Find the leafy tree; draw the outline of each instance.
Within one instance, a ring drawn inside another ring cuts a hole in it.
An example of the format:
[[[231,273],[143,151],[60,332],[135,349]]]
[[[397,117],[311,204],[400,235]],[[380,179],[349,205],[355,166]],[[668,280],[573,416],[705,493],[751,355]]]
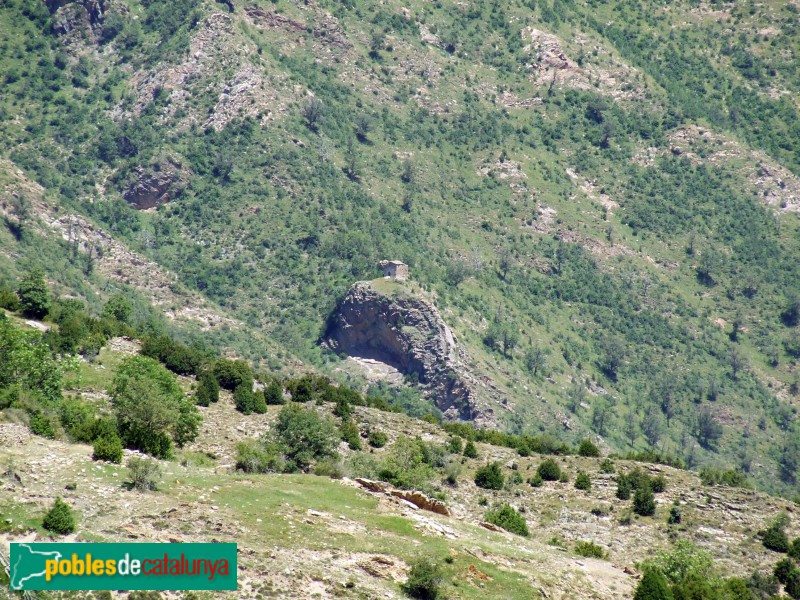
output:
[[[537,468],[537,474],[545,481],[557,481],[561,478],[562,472],[560,467],[556,461],[552,459],[545,459]]]
[[[785,308],[781,315],[781,317],[785,325],[791,327],[797,326],[800,322],[800,295],[793,295],[788,300]]]
[[[121,294],[113,295],[104,306],[102,313],[102,316],[114,319],[122,323],[129,323],[133,311],[133,307],[126,297]]]
[[[326,110],[325,104],[317,96],[313,96],[307,100],[307,101],[303,107],[301,113],[306,125],[311,131],[316,132],[325,114]]]
[[[714,450],[723,433],[722,425],[718,422],[709,408],[706,407],[698,412],[695,430],[695,434],[698,441],[703,448],[710,450]]]
[[[38,268],[33,268],[30,272],[23,277],[17,292],[19,298],[22,311],[25,316],[36,319],[42,319],[48,314],[51,303],[49,291],[44,279],[44,274],[42,270]]]
[[[282,407],[273,430],[274,434],[268,438],[274,440],[280,448],[286,459],[288,470],[307,470],[313,461],[333,455],[339,436],[334,425],[329,419],[321,417],[316,411],[303,408],[295,403]]]
[[[434,475],[432,464],[430,449],[420,438],[414,439],[401,434],[390,448],[379,475],[381,479],[389,482],[398,487],[406,489],[426,489]]]
[[[111,391],[112,403],[121,438],[126,446],[163,458],[171,456],[173,442],[180,446],[196,439],[201,419],[195,406],[184,397],[174,375],[153,359],[142,356],[133,356],[125,359],[117,371]]]
[[[475,479],[475,483],[479,488],[498,490],[502,489],[504,484],[504,477],[502,471],[498,462],[493,462],[479,468],[476,472]]]
[[[488,522],[494,524],[512,533],[525,537],[529,537],[529,532],[525,518],[516,510],[508,504],[504,504],[494,509],[486,512],[485,519]]]
[[[248,385],[252,388],[254,377],[253,373],[249,365],[245,362],[241,360],[233,360],[221,358],[214,365],[212,371],[220,386],[226,390],[233,391],[241,385]]]
[[[626,353],[625,347],[621,340],[615,336],[611,336],[603,339],[600,345],[600,369],[613,381],[617,381],[620,370],[624,364]]]
[[[250,385],[242,384],[235,389],[234,394],[234,402],[237,410],[245,414],[253,414],[251,413],[264,414],[267,410],[267,406],[262,391],[254,391]]]
[[[76,528],[76,524],[75,519],[69,506],[58,496],[53,505],[45,515],[42,524],[43,528],[54,533],[61,535],[66,535],[74,532]]]

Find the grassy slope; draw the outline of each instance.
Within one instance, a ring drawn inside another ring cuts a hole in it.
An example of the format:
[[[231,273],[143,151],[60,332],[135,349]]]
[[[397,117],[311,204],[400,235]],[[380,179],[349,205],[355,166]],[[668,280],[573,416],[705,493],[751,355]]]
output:
[[[7,38],[2,72],[20,71],[3,103],[4,152],[66,205],[88,213],[136,248],[178,273],[185,282],[311,362],[322,363],[314,344],[332,307],[353,280],[371,278],[378,258],[400,258],[410,263],[413,277],[436,292],[438,305],[469,351],[478,372],[491,378],[515,408],[507,425],[518,430],[560,432],[572,380],[610,393],[586,398],[589,408],[570,416],[576,437],[594,428],[611,446],[627,448],[626,415],[632,414],[634,448],[646,447],[637,427],[675,380],[676,415],[661,442],[666,451],[685,452],[699,463],[751,464],[755,479],[777,489],[776,463],[784,438],[781,415],[795,402],[786,392],[796,367],[781,345],[791,334],[778,319],[786,295],[799,287],[792,257],[797,255],[797,216],[785,212],[778,223],[760,201],[745,168],[753,159],[747,153],[703,168],[667,151],[676,133],[695,122],[763,151],[762,158],[796,171],[796,149],[782,147],[760,127],[754,132],[721,114],[731,108],[772,118],[771,128],[790,132],[795,112],[769,94],[796,85],[794,66],[781,50],[793,44],[791,15],[776,4],[750,11],[724,5],[730,20],[681,3],[657,11],[631,3],[491,3],[469,9],[455,3],[391,2],[357,7],[321,2],[314,9],[286,2],[262,7],[309,26],[303,31],[236,12],[215,53],[231,59],[185,83],[189,101],[163,93],[139,115],[134,107],[148,94],[127,72],[173,73],[171,63],[193,62],[182,53],[191,23],[178,23],[163,64],[149,49],[158,29],[157,16],[131,3],[144,24],[138,39],[127,30],[106,46],[72,44],[65,69],[54,65],[64,43],[46,34],[45,18],[15,29],[36,42]],[[136,215],[114,200],[136,167],[157,163],[166,152],[180,157],[193,174],[182,198],[157,212]],[[231,84],[253,63],[279,98],[244,95],[237,110],[256,121],[230,124],[219,132],[189,125],[217,112],[221,88]],[[537,78],[528,66],[538,61],[527,27],[559,35],[565,54],[581,65],[572,81],[563,73],[549,97],[550,76]],[[498,315],[523,333],[511,361],[482,345],[482,330]],[[753,369],[734,381],[728,363],[729,334],[711,322],[720,317],[731,323],[738,311],[747,330],[738,345]],[[707,407],[726,428],[716,452],[703,449],[691,439],[699,404]],[[771,84],[744,77],[723,44],[741,45],[777,71]],[[616,383],[600,370],[606,339],[620,339],[626,354]],[[321,98],[327,110],[316,131],[305,126],[300,113],[309,92]],[[546,350],[549,378],[531,377],[521,359],[529,346]],[[720,256],[712,287],[695,277],[699,256],[708,251]],[[279,364],[285,357],[239,339],[230,341],[246,356]],[[97,152],[108,136],[129,138],[137,153]],[[703,79],[714,102],[698,103],[690,91]],[[711,377],[723,390],[715,404],[704,399]],[[362,115],[372,128],[361,142],[353,134]],[[133,117],[129,126],[110,121],[113,107]],[[663,155],[649,165],[636,158],[648,147]],[[26,55],[41,57],[39,67],[19,71]],[[401,180],[406,159],[414,164],[413,184]],[[10,5],[1,13],[6,31],[18,10]],[[656,39],[651,48],[626,43],[637,36]],[[741,294],[749,276],[758,290],[752,299]],[[710,150],[692,138],[689,147],[707,159]],[[543,100],[526,108],[514,107],[511,98]],[[659,63],[652,58],[674,46],[671,62]],[[508,255],[511,267],[505,279],[500,273],[500,257]],[[685,250],[693,233],[700,252],[690,257]],[[341,171],[352,163],[360,173],[356,182]],[[87,85],[74,86],[75,74],[84,69]],[[671,25],[692,22],[670,40]],[[425,29],[438,37],[440,43],[423,41]],[[205,16],[220,7],[199,3]],[[754,36],[767,25],[780,31]],[[620,205],[605,213],[606,198]],[[107,183],[101,196],[93,184]],[[777,368],[766,359],[777,353]],[[400,207],[410,197],[410,213]]]

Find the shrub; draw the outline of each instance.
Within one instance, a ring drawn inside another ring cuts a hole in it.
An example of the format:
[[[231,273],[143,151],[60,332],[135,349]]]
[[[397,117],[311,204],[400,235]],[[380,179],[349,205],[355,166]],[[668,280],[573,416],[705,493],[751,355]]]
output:
[[[46,514],[43,519],[42,525],[44,529],[57,534],[64,535],[75,532],[76,527],[76,523],[70,507],[58,496],[51,509]]]
[[[377,430],[371,430],[368,435],[368,441],[369,445],[375,448],[381,448],[385,446],[388,440],[387,436],[384,432]]]
[[[525,518],[516,510],[508,504],[505,504],[493,510],[487,511],[485,518],[487,522],[494,524],[512,533],[525,537],[529,537],[529,532]]]
[[[37,412],[30,417],[29,427],[32,433],[39,436],[50,439],[54,439],[56,435],[52,422],[46,415]]]
[[[600,457],[600,452],[599,448],[588,439],[581,440],[578,450],[578,455],[584,457]]]
[[[542,486],[544,482],[543,478],[537,473],[533,476],[534,477],[529,478],[528,482],[532,487],[536,487],[537,488]]]
[[[294,403],[288,405],[281,409],[276,423],[272,431],[275,442],[287,459],[286,470],[307,469],[313,461],[333,455],[339,437],[336,428],[330,419],[320,417],[314,410],[308,410]]]
[[[711,467],[705,467],[700,472],[700,479],[704,485],[722,485],[732,487],[748,488],[749,484],[745,475],[742,473],[732,469],[727,470],[723,470]]]
[[[283,388],[276,380],[272,380],[265,388],[264,393],[265,401],[267,405],[282,405],[286,403],[283,393]]]
[[[15,312],[19,311],[21,307],[20,301],[15,292],[4,286],[0,287],[0,308]]]
[[[673,600],[673,594],[664,575],[654,570],[646,570],[637,587],[634,596],[634,600]]]
[[[250,440],[237,443],[236,448],[236,469],[249,473],[257,473],[278,472],[283,471],[284,465],[277,450],[274,446],[266,445],[256,440]]]
[[[633,511],[642,516],[651,516],[655,514],[656,508],[654,494],[648,485],[644,485],[637,488],[633,500]]]
[[[773,573],[778,580],[782,585],[786,585],[790,578],[791,574],[796,568],[794,561],[789,558],[784,558],[777,562],[774,568]]]
[[[205,371],[200,376],[198,382],[198,387],[195,399],[197,405],[206,407],[213,403],[218,402],[220,389],[218,381],[211,372]]]
[[[580,490],[587,491],[591,490],[591,481],[589,476],[586,472],[579,471],[576,477],[575,484],[575,488]]]
[[[422,557],[412,563],[407,581],[402,586],[403,591],[411,597],[420,600],[438,600],[441,596],[441,592],[442,578],[439,566],[428,558]]]
[[[668,524],[672,525],[681,524],[682,516],[680,508],[676,501],[671,508],[667,520]]]
[[[562,475],[561,469],[556,461],[552,459],[547,459],[540,464],[537,469],[537,473],[544,481],[556,481],[560,479]]]
[[[130,482],[134,488],[140,491],[156,491],[161,475],[161,471],[157,462],[151,459],[136,457],[134,456],[129,459],[127,463],[130,478]]]
[[[666,489],[666,479],[663,475],[659,475],[650,479],[650,484],[651,490],[655,493],[663,493]]]
[[[600,472],[607,474],[613,474],[615,471],[615,464],[611,459],[607,458],[601,462],[600,467]]]
[[[478,453],[475,445],[473,441],[469,440],[466,444],[464,448],[463,455],[468,458],[474,459],[478,458]]]
[[[575,545],[575,552],[580,556],[594,558],[605,559],[606,554],[602,547],[590,541],[578,541]]]
[[[213,374],[222,388],[232,391],[242,385],[249,385],[251,390],[254,378],[253,373],[249,365],[245,362],[241,360],[232,360],[223,358],[216,361],[212,370]]]
[[[347,419],[342,424],[340,428],[341,436],[343,441],[347,442],[348,446],[353,450],[361,450],[362,448],[359,430],[355,422],[351,419]]]
[[[789,547],[788,552],[789,556],[790,556],[796,560],[800,561],[800,537],[793,540]]]
[[[503,488],[504,482],[504,477],[498,462],[493,462],[478,469],[475,476],[475,484],[479,487],[487,489],[499,490]]]
[[[98,438],[94,441],[93,448],[93,460],[100,461],[106,461],[119,464],[122,460],[123,452],[123,448],[121,440],[117,434],[112,435],[106,435]]]
[[[447,446],[447,451],[454,454],[461,454],[463,450],[463,440],[458,436],[452,436],[448,439]]]
[[[461,473],[461,463],[457,460],[451,460],[446,464],[444,473],[446,481],[449,485],[453,486],[457,485],[458,478]]]
[[[45,282],[43,273],[39,268],[35,268],[22,278],[17,294],[19,298],[22,311],[25,316],[36,319],[41,319],[45,317],[49,310],[51,301],[48,289]]]
[[[335,416],[339,417],[343,420],[348,420],[352,414],[352,408],[350,404],[346,398],[338,397],[333,412]]]
[[[264,396],[260,391],[253,391],[251,385],[246,383],[237,387],[234,393],[235,408],[244,414],[253,414],[251,413],[264,414],[267,408]]]
[[[789,541],[784,529],[777,524],[773,524],[765,531],[762,540],[764,547],[775,552],[784,553],[788,552],[789,548]]]
[[[339,459],[332,457],[328,457],[317,462],[314,467],[314,473],[315,475],[328,477],[332,479],[342,479],[345,475],[344,467]]]

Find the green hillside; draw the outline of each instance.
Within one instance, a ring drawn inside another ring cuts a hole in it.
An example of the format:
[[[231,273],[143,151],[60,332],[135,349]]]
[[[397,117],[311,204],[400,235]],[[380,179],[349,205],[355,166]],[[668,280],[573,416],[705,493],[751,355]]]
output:
[[[671,453],[695,469],[708,465],[742,470],[763,489],[796,496],[800,433],[797,429],[800,298],[800,125],[798,120],[797,9],[794,3],[537,1],[451,2],[233,2],[233,9],[208,1],[109,1],[99,16],[86,4],[5,0],[0,5],[0,191],[7,228],[0,232],[0,278],[11,290],[34,264],[42,267],[55,290],[80,296],[97,313],[111,294],[120,290],[157,321],[163,312],[173,336],[245,358],[261,370],[338,372],[343,361],[319,347],[329,318],[353,281],[375,279],[379,259],[408,262],[412,278],[428,291],[467,355],[474,377],[495,389],[497,426],[517,434],[550,434],[572,445],[587,435],[608,451]],[[110,240],[84,232],[102,228],[121,247],[109,253]],[[147,187],[157,188],[155,207],[143,207]],[[126,264],[152,265],[128,278]],[[83,216],[79,234],[69,226],[71,216]]]

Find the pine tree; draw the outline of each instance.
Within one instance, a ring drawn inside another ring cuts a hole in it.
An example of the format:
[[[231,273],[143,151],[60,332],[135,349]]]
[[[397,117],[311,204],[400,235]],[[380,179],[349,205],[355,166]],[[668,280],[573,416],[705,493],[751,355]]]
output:
[[[644,516],[651,516],[655,514],[656,506],[653,492],[649,485],[642,485],[637,488],[633,500],[633,510],[638,514]]]
[[[474,459],[478,457],[477,449],[473,441],[469,440],[466,444],[463,453],[465,457]]]
[[[74,532],[76,527],[75,519],[69,506],[58,496],[55,503],[45,516],[43,520],[43,527],[47,530],[57,534],[64,535]]]
[[[219,399],[219,393],[220,387],[218,381],[211,372],[205,371],[200,375],[197,392],[195,398],[196,405],[207,407],[212,403],[216,403]]]

